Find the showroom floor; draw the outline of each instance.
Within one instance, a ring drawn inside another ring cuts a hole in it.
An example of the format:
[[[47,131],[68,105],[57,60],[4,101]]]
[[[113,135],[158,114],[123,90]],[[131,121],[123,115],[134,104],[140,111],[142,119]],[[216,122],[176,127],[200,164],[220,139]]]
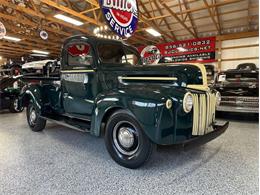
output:
[[[25,117],[25,112],[18,114],[11,114],[3,111],[0,115],[0,194],[123,194],[237,194],[258,194],[258,125],[257,121],[246,122],[232,119],[229,130],[219,138],[201,147],[187,151],[174,147],[159,147],[149,163],[137,170],[126,169],[118,165],[111,159],[106,150],[103,139],[95,137],[54,124],[48,124],[46,130],[40,133],[35,133],[29,130]]]

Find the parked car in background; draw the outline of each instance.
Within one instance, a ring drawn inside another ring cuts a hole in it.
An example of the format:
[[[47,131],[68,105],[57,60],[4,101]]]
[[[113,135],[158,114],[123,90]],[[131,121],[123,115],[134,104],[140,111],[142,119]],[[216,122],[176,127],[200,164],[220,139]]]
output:
[[[207,76],[207,82],[209,87],[214,87],[215,84],[217,79],[217,71],[214,65],[206,64],[205,65]]]
[[[5,76],[10,76],[11,74],[11,69],[0,69],[0,79],[1,79]]]
[[[10,75],[6,74],[7,70],[5,68],[4,70],[0,70],[1,73],[5,72],[5,75],[2,74],[0,77],[0,109],[9,109],[11,113],[12,112],[14,113],[21,112],[23,111],[23,107],[19,105],[19,98],[20,90],[23,85],[22,81],[20,81],[21,76],[8,76]]]
[[[0,74],[4,73],[2,72],[8,70],[6,73],[10,76],[16,76],[21,74],[21,72],[22,68],[21,63],[17,62],[11,62],[6,63],[5,65],[3,65],[1,70],[0,71],[1,73]]]
[[[22,65],[22,70],[23,74],[43,74],[44,68],[45,67],[47,66],[50,67],[55,63],[55,60],[50,60],[50,59],[48,60],[34,61],[26,63]]]
[[[230,112],[253,113],[259,113],[259,70],[255,64],[247,63],[245,64],[239,64],[236,69],[231,69],[220,73],[218,77],[218,81],[215,86],[217,90],[221,93],[221,102],[219,107],[217,107],[217,111]]]

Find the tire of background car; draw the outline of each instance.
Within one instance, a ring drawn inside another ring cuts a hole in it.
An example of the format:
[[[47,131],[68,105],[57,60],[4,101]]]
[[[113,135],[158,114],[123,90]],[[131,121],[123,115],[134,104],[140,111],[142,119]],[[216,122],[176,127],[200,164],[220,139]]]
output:
[[[108,121],[106,125],[105,132],[105,141],[106,147],[110,155],[113,159],[115,161],[119,164],[125,167],[133,169],[137,168],[143,165],[150,157],[154,149],[155,145],[156,144],[152,143],[143,131],[137,120],[127,111],[123,110],[119,110],[112,114]]]
[[[29,125],[32,131],[37,132],[41,131],[45,128],[46,124],[46,120],[40,117],[40,115],[35,106],[32,102],[30,102],[27,108],[26,112],[28,125]]]
[[[17,97],[13,97],[15,98],[11,99],[10,106],[9,108],[10,112],[14,113],[18,113],[23,111],[24,107],[20,106],[19,105],[19,99]]]

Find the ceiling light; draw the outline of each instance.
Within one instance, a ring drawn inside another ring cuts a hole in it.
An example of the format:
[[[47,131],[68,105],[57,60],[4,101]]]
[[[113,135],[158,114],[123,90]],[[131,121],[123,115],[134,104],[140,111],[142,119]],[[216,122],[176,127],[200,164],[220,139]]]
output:
[[[78,26],[83,25],[83,22],[77,20],[67,16],[60,14],[56,14],[58,15],[54,15],[54,17],[64,21],[72,24]]]
[[[49,53],[49,52],[38,50],[32,50],[33,53],[43,54],[48,55]]]
[[[21,41],[21,39],[16,37],[6,36],[4,36],[3,39],[4,39],[17,42],[20,41]]]
[[[162,36],[160,35],[162,34],[152,28],[149,28],[145,30],[147,31],[147,32],[156,37]]]
[[[2,56],[0,56],[0,60],[2,60]]]
[[[43,54],[30,54],[30,56],[45,57],[49,57],[47,55]]]

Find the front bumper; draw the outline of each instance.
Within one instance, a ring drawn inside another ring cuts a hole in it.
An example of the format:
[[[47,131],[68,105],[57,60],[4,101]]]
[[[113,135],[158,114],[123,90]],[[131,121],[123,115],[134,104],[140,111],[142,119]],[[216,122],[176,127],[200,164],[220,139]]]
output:
[[[226,112],[231,112],[246,113],[259,113],[259,108],[257,107],[250,107],[234,106],[221,105],[217,107],[217,111]]]
[[[202,145],[216,138],[225,132],[229,125],[229,122],[227,122],[223,125],[214,125],[213,128],[215,130],[207,134],[199,136],[197,136],[193,138],[188,140],[178,144],[181,145],[186,149],[193,148],[197,146]]]

